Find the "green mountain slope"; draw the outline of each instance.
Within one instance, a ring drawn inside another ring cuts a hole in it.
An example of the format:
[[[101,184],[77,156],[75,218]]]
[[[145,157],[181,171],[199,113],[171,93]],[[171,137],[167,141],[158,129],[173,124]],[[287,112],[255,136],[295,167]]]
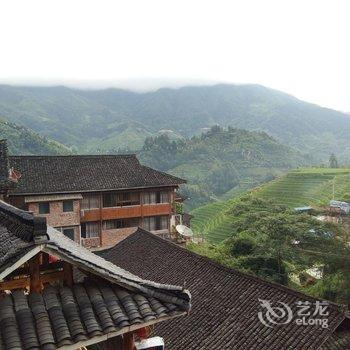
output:
[[[29,129],[9,122],[5,120],[0,118],[0,139],[7,139],[7,141],[10,153],[16,155],[59,155],[70,154],[71,150],[65,146],[57,142],[41,136]]]
[[[188,183],[183,193],[190,198],[187,202],[190,207],[194,207],[224,195],[227,191],[240,193],[259,184],[270,180],[292,168],[305,164],[310,161],[294,150],[281,144],[264,132],[254,132],[232,128],[224,129],[214,126],[210,131],[199,136],[184,140],[174,141],[165,135],[146,139],[144,148],[139,153],[139,157],[142,162],[157,169],[169,172],[175,175],[186,179]]]
[[[291,171],[287,174],[254,189],[253,195],[260,198],[271,199],[276,203],[285,205],[291,208],[310,205],[317,208],[328,204],[333,197],[333,183],[334,185],[334,199],[340,200],[350,201],[350,168],[331,169],[327,168],[303,168]],[[234,223],[234,218],[229,214],[228,210],[234,204],[238,197],[228,200],[211,203],[200,207],[192,211],[194,218],[191,223],[194,231],[198,234],[203,234],[210,242],[219,242],[229,237],[232,231],[232,226]]]
[[[313,154],[324,160],[328,158],[330,153],[335,153],[340,160],[350,160],[350,117],[345,114],[302,101],[281,92],[256,85],[224,85],[189,87],[177,89],[161,89],[157,91],[145,93],[138,93],[116,89],[89,91],[59,87],[18,87],[1,85],[0,90],[0,114],[11,121],[28,127],[42,134],[85,152],[92,149],[112,150],[127,147],[131,149],[138,149],[147,135],[156,134],[164,128],[183,137],[190,137],[215,124],[245,129],[266,131],[280,141],[305,153]]]

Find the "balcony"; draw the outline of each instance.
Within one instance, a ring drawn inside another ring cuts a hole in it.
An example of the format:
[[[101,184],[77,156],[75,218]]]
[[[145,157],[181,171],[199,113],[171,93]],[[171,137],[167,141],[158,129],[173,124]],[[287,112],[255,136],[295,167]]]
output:
[[[101,244],[101,238],[99,237],[94,237],[90,238],[82,238],[81,241],[81,245],[86,248],[96,248],[100,246]]]
[[[161,204],[137,205],[133,206],[117,207],[103,208],[99,209],[81,210],[81,222],[96,221],[102,220],[106,220],[118,218],[132,218],[146,216],[170,215],[172,211],[171,203],[163,203]]]

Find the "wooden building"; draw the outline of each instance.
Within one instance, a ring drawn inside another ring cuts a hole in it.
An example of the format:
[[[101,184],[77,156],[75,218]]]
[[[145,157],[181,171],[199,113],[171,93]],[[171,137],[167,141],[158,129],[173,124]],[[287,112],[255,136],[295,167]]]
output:
[[[174,204],[177,190],[185,181],[171,175],[141,165],[135,155],[99,155],[95,156],[18,156],[8,157],[6,164],[8,170],[16,173],[19,178],[15,187],[7,193],[7,202],[21,209],[31,211],[36,215],[46,217],[48,225],[56,228],[70,238],[87,247],[104,247],[113,246],[134,231],[130,228],[141,227],[163,237],[169,237],[173,217],[176,213]]]
[[[146,337],[152,325],[189,313],[191,300],[189,292],[181,287],[156,283],[142,279],[107,261],[69,239],[57,230],[46,226],[46,218],[38,217],[0,201],[0,350],[37,349],[49,350],[54,349],[79,349],[98,344],[98,349],[134,350],[134,341]]]

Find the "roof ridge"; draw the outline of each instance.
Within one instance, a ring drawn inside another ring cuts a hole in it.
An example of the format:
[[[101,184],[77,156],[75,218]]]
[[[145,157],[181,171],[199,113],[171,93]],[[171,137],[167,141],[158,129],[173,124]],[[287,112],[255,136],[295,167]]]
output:
[[[155,171],[164,175],[169,176],[177,180],[183,181],[183,183],[187,183],[187,180],[184,179],[171,174],[165,172],[160,170],[149,167],[140,163],[141,165],[141,167],[152,170],[153,171]]]
[[[203,260],[221,270],[226,271],[232,274],[237,274],[242,277],[248,279],[253,280],[258,283],[265,285],[269,285],[295,296],[300,296],[322,301],[323,299],[308,295],[277,283],[266,280],[248,273],[242,272],[237,269],[228,267],[217,262],[213,260],[208,257],[204,256],[180,246],[170,241],[164,239],[158,236],[139,227],[136,231],[113,247],[110,248],[105,252],[112,251],[115,246],[121,246],[138,234],[145,234],[151,238],[164,244],[170,245],[174,248],[181,251],[193,256],[200,260]],[[345,313],[345,311],[349,308],[345,305],[340,305],[328,300],[329,304]]]
[[[46,217],[36,217],[31,213],[27,211],[22,210],[11,205],[1,200],[0,201],[0,217],[3,216],[4,220],[1,221],[6,224],[6,222],[12,224],[20,222],[25,225],[29,229],[28,234],[24,234],[24,232],[19,232],[22,234],[18,234],[18,232],[13,232],[16,236],[29,242],[33,240],[36,243],[42,243],[47,241],[47,233],[46,235],[47,228]]]

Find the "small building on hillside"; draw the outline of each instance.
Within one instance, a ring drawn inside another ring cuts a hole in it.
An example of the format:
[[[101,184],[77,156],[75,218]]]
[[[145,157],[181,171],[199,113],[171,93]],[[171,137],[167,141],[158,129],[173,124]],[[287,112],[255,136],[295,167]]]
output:
[[[7,191],[7,202],[21,209],[30,211],[37,215],[46,217],[49,226],[54,227],[68,237],[86,247],[101,247],[112,246],[132,232],[132,228],[141,227],[158,235],[169,238],[172,228],[170,223],[174,221],[176,193],[179,187],[185,180],[150,168],[142,165],[134,155],[50,156],[15,156],[7,157],[7,153],[0,150],[1,164],[5,164],[1,172],[6,176],[11,172],[16,174],[16,186]],[[7,145],[3,142],[0,146],[4,151]]]
[[[56,230],[46,225],[46,218],[38,217],[0,201],[0,350],[40,349],[47,350],[59,349],[66,350],[83,349],[98,343],[97,349],[135,350],[134,341],[145,338],[149,332],[149,328],[155,324],[185,315],[190,311],[191,301],[189,292],[182,287],[156,283],[149,280],[144,280],[83,248]]]
[[[193,297],[193,306],[189,317],[168,322],[156,326],[156,334],[164,338],[169,350],[202,350],[221,349],[244,350],[333,350],[350,350],[350,318],[346,308],[330,302],[326,302],[306,295],[283,286],[265,281],[259,278],[228,268],[143,230],[139,230],[111,249],[97,253],[106,259],[144,278],[155,280],[161,283],[181,284],[185,282]]]

